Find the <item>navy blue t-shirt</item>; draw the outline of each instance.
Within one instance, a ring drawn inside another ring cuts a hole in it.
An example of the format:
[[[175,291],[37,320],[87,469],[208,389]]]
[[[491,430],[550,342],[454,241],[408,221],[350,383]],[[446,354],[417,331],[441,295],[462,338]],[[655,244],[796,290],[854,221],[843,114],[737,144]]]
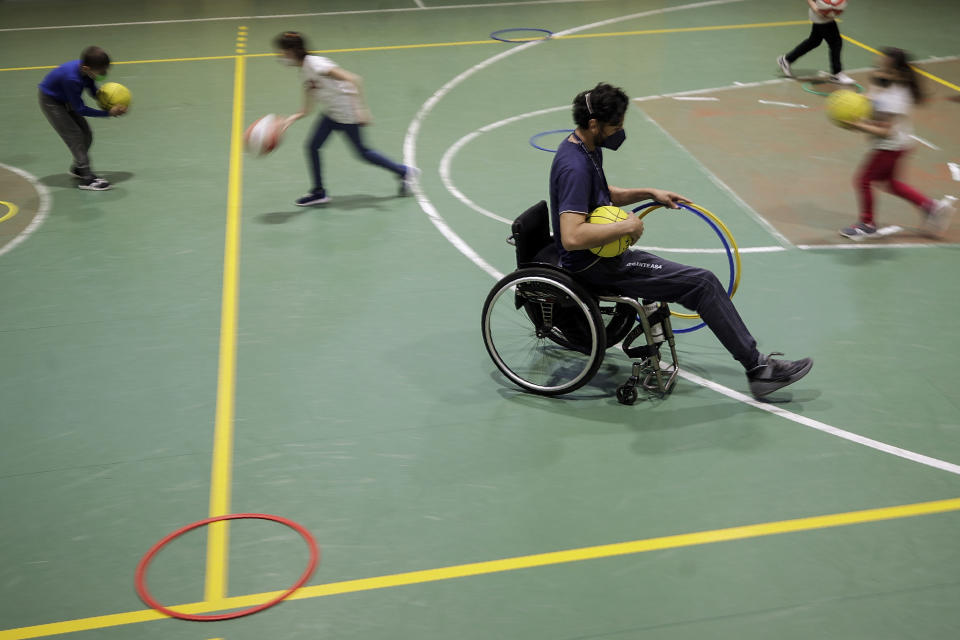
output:
[[[587,267],[594,263],[598,257],[588,250],[567,251],[563,248],[560,237],[560,213],[566,211],[579,212],[588,214],[598,207],[612,204],[608,186],[602,167],[602,154],[599,146],[589,153],[582,145],[565,138],[558,148],[552,164],[550,176],[550,211],[555,243],[560,257],[560,265],[569,270],[578,271]]]
[[[38,86],[43,93],[62,103],[69,104],[73,111],[79,115],[85,116],[104,117],[110,116],[108,111],[92,108],[85,105],[82,98],[82,93],[85,88],[92,96],[96,96],[97,88],[93,80],[80,70],[81,60],[73,60],[59,66],[48,73]]]

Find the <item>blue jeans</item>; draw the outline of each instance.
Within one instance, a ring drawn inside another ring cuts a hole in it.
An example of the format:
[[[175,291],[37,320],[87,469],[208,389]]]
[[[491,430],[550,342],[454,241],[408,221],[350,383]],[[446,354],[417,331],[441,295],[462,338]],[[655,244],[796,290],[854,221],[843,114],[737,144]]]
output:
[[[585,282],[591,290],[612,291],[619,295],[671,303],[676,302],[698,314],[732,356],[748,370],[756,365],[760,356],[753,338],[717,277],[708,270],[670,261],[646,252],[631,250],[616,258],[602,259],[592,266],[576,273],[577,280]]]
[[[325,142],[331,132],[337,130],[345,132],[357,153],[366,162],[385,168],[402,178],[407,171],[407,166],[395,163],[378,152],[365,146],[360,133],[360,124],[346,124],[335,121],[328,116],[323,115],[318,122],[306,146],[307,155],[311,163],[314,189],[318,191],[323,189],[320,158],[319,150]]]

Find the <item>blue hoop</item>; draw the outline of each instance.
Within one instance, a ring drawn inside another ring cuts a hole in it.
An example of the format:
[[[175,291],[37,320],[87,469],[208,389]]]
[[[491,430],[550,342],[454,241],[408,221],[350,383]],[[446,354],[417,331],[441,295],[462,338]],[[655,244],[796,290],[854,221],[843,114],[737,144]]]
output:
[[[697,215],[709,225],[719,237],[726,251],[730,273],[727,290],[727,295],[730,296],[732,292],[735,279],[735,268],[732,252],[725,236],[713,221],[699,211],[682,203],[676,203],[682,208]],[[674,329],[672,333],[686,333],[695,331],[707,325],[704,321],[694,326],[682,329]],[[635,213],[650,206],[663,204],[655,201],[648,201],[637,206],[631,211]]]
[[[540,28],[507,28],[491,32],[490,37],[495,40],[508,43],[515,43],[528,42],[532,39],[520,40],[512,40],[508,38],[503,38],[497,37],[499,34],[513,32],[539,32],[547,35],[539,40],[549,39],[553,34],[553,32],[549,30]]]
[[[536,134],[529,139],[529,144],[535,148],[546,152],[555,153],[557,149],[550,149],[540,146],[534,142],[535,140],[543,136],[559,133],[571,133],[575,130],[567,129],[557,129],[538,133]]]

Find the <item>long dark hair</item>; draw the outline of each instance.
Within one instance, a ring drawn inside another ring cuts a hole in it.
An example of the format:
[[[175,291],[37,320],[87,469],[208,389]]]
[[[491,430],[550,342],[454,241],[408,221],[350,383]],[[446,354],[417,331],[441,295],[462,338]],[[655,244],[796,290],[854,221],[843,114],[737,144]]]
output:
[[[277,49],[293,51],[297,58],[301,61],[307,56],[307,47],[304,37],[299,32],[291,31],[285,31],[274,39],[274,44]]]
[[[897,75],[897,82],[907,85],[913,97],[915,103],[923,103],[926,99],[926,95],[920,84],[919,74],[910,64],[910,57],[908,53],[901,49],[893,47],[886,47],[881,49],[881,53],[892,61],[894,70]]]

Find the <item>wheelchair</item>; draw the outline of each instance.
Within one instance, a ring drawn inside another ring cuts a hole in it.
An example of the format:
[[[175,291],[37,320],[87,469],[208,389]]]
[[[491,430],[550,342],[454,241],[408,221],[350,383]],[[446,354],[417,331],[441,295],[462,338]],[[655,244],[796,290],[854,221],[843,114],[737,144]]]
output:
[[[671,392],[679,370],[669,310],[667,303],[656,303],[656,310],[648,313],[640,301],[610,292],[590,290],[576,279],[576,275],[560,267],[554,240],[550,233],[549,212],[545,201],[541,200],[516,218],[507,242],[515,246],[517,269],[497,282],[487,296],[482,309],[482,332],[486,349],[499,371],[522,389],[539,395],[556,396],[575,391],[590,381],[600,369],[606,350],[620,343],[627,356],[634,360],[629,379],[617,388],[616,395],[620,403],[630,405],[638,399],[638,387],[661,398]],[[669,349],[669,363],[661,361],[660,349],[665,343]],[[641,346],[630,347],[641,335],[646,339]],[[662,336],[650,330],[658,324],[662,328]]]

